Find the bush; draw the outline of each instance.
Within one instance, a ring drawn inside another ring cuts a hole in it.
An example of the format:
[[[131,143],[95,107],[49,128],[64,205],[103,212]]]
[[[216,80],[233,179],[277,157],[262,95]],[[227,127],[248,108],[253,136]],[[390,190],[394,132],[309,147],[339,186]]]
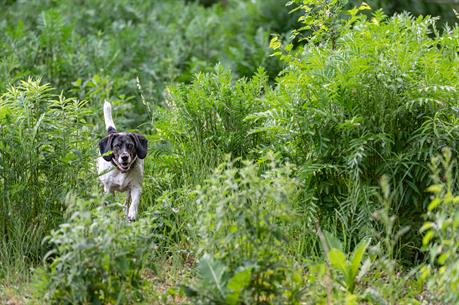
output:
[[[276,16],[281,10],[270,8],[282,6],[286,1],[272,1],[268,4],[250,1],[233,1],[227,6],[217,5],[206,9],[194,2],[186,4],[183,0],[159,1],[150,2],[117,0],[108,2],[98,1],[73,3],[46,1],[15,3],[8,6],[0,14],[0,44],[4,55],[0,61],[0,91],[18,79],[28,76],[41,77],[59,90],[75,90],[78,97],[92,102],[91,96],[84,94],[91,90],[90,84],[96,76],[109,81],[100,98],[116,98],[127,101],[140,97],[136,79],[140,81],[147,101],[152,105],[163,103],[165,86],[171,82],[189,82],[196,72],[210,72],[215,64],[220,62],[237,76],[251,76],[262,64],[273,79],[281,68],[279,61],[270,56],[269,43],[270,28],[279,27],[286,13]],[[143,104],[131,103],[126,116],[132,127],[146,119]]]
[[[250,80],[244,79],[234,80],[229,70],[217,65],[213,73],[197,74],[191,84],[171,86],[166,108],[162,110],[160,118],[155,125],[157,131],[155,151],[163,158],[164,163],[163,170],[174,176],[175,185],[194,185],[205,179],[218,164],[222,162],[224,154],[230,154],[235,158],[240,157],[247,158],[260,143],[260,139],[257,135],[250,132],[254,124],[245,120],[246,116],[259,110],[265,92],[270,90],[266,73],[261,69]]]
[[[50,263],[36,272],[35,286],[37,295],[48,304],[135,304],[142,300],[144,280],[141,273],[146,263],[146,259],[154,250],[152,226],[146,217],[135,223],[130,223],[120,220],[120,207],[110,205],[91,208],[92,202],[77,200],[70,197],[71,210],[74,210],[68,221],[60,225],[46,240],[54,247],[44,259]]]
[[[292,16],[300,16],[298,30],[287,33],[294,17],[284,18],[287,11],[280,10],[287,1],[213,0],[192,1],[182,0],[160,1],[95,0],[72,3],[61,1],[8,1],[0,13],[0,92],[0,142],[0,299],[8,303],[17,272],[27,280],[29,266],[35,266],[49,249],[44,266],[37,271],[35,287],[40,304],[113,304],[154,303],[149,297],[179,302],[174,283],[188,283],[184,289],[193,304],[371,304],[457,303],[456,197],[455,164],[430,178],[429,159],[447,145],[457,156],[459,131],[458,124],[459,73],[453,69],[458,63],[459,27],[439,29],[435,18],[403,14],[387,17],[381,10],[371,13],[367,4],[349,10],[345,0],[294,0],[298,7]],[[103,132],[101,100],[112,100],[120,130],[141,127],[152,143],[145,166],[141,221],[130,225],[121,221],[120,209],[112,205],[94,208],[101,200],[92,198],[98,181],[93,169],[98,131]],[[424,244],[432,259],[421,275],[427,286],[415,284],[416,267],[408,271],[402,263],[415,264],[421,260],[419,227],[427,205],[429,222],[425,226]],[[65,98],[49,86],[33,80],[15,83],[28,75],[38,75],[63,92],[83,100]],[[267,41],[271,31],[279,31],[270,42],[277,58],[271,57]],[[70,191],[81,199],[67,206],[64,199]],[[162,262],[152,278],[146,264]],[[423,191],[433,183],[434,201]],[[383,194],[378,196],[378,182],[383,175]],[[146,276],[153,292],[144,288]],[[42,237],[50,234],[47,243],[41,244]]]
[[[433,158],[431,164],[433,184],[428,189],[432,196],[427,213],[427,220],[421,229],[424,233],[423,242],[424,247],[428,250],[429,256],[429,264],[422,269],[421,279],[427,282],[432,303],[452,304],[459,303],[459,261],[458,257],[459,251],[459,210],[458,206],[459,202],[457,178],[457,163],[450,149],[443,149],[443,155]]]
[[[302,278],[295,272],[284,244],[287,237],[284,233],[286,225],[291,221],[290,203],[295,200],[298,183],[291,178],[292,166],[287,164],[281,166],[275,161],[275,157],[271,155],[259,164],[244,161],[242,169],[235,168],[231,162],[225,163],[218,167],[211,178],[198,191],[198,228],[202,242],[198,250],[200,258],[198,266],[198,282],[194,288],[188,288],[188,294],[201,304],[296,304],[299,299],[298,283]]]
[[[441,1],[443,2],[424,0],[402,0],[404,1],[396,0],[370,0],[366,2],[372,7],[384,9],[385,12],[389,15],[406,11],[411,13],[416,16],[423,15],[429,15],[435,17],[441,17],[440,22],[444,23],[448,22],[452,24],[455,23],[456,19],[453,9],[458,9],[458,6],[456,2],[451,0]],[[351,3],[357,6],[360,1],[352,0]]]
[[[299,174],[305,183],[309,198],[313,198],[319,208],[319,217],[325,229],[333,231],[335,220],[343,238],[353,243],[366,236],[371,224],[371,214],[376,208],[376,188],[380,176],[387,174],[396,194],[394,201],[400,204],[394,208],[402,225],[420,226],[422,211],[428,199],[423,190],[430,184],[428,165],[430,157],[447,145],[457,152],[458,124],[457,109],[459,75],[451,70],[457,60],[457,44],[459,40],[459,28],[450,29],[441,35],[436,29],[434,20],[427,17],[414,18],[405,14],[387,18],[378,10],[369,21],[355,9],[340,27],[332,15],[320,23],[307,11],[304,21],[305,27],[321,29],[300,50],[294,51],[288,44],[280,55],[289,66],[278,80],[278,89],[261,101],[268,110],[250,117],[260,124],[255,130],[273,140],[268,149],[281,151],[300,167]],[[406,235],[405,243],[420,244],[419,235]],[[272,47],[280,49],[280,41],[273,40]],[[406,256],[410,261],[414,254],[405,249]],[[318,13],[327,14],[325,8]],[[339,15],[344,12],[334,8]]]
[[[2,261],[0,268],[0,277],[9,265],[19,268],[26,264],[38,262],[46,250],[41,244],[42,238],[62,220],[62,214],[65,208],[62,202],[67,192],[71,190],[78,191],[92,189],[92,184],[87,178],[91,168],[92,138],[86,118],[90,116],[83,102],[55,94],[49,85],[29,79],[9,88],[7,92],[0,97],[0,188],[2,192],[0,199],[0,257]]]

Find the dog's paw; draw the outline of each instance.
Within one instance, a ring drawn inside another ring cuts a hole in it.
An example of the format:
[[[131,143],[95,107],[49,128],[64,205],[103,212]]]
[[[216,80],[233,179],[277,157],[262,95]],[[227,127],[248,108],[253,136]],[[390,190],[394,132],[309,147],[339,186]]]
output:
[[[136,215],[131,215],[130,213],[127,217],[127,220],[130,222],[134,222],[136,219]]]

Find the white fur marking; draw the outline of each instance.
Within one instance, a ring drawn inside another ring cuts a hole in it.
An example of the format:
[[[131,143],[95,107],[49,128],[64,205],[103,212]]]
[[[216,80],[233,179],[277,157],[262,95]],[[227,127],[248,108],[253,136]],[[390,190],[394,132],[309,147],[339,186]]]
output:
[[[115,130],[116,128],[112,118],[112,108],[110,103],[106,101],[104,103],[104,118],[106,129],[110,128],[108,127],[113,127]]]
[[[127,196],[125,204],[125,210],[128,221],[132,221],[136,219],[137,215],[138,206],[140,199],[144,174],[144,160],[136,157],[132,162],[133,163],[127,171],[123,172],[118,169],[112,162],[107,161],[100,156],[97,160],[97,171],[100,175],[99,178],[104,188],[104,192],[127,192]],[[112,119],[112,109],[111,104],[106,101],[104,103],[104,117],[106,129],[110,127],[116,128]],[[120,135],[124,135],[126,133],[119,133]]]

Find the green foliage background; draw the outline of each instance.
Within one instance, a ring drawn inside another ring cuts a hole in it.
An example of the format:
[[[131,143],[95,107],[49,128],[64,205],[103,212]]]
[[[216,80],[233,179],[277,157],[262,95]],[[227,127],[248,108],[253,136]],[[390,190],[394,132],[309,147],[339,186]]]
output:
[[[457,301],[458,292],[456,280],[458,253],[457,222],[456,156],[458,148],[459,32],[453,10],[457,5],[417,1],[368,1],[313,0],[115,1],[3,1],[0,21],[0,302],[71,304],[425,304]],[[98,141],[105,133],[101,111],[104,99],[113,103],[115,120],[120,129],[141,132],[150,140],[139,222],[125,224],[122,211],[123,195],[102,195],[95,170]],[[424,16],[441,14],[441,19]]]

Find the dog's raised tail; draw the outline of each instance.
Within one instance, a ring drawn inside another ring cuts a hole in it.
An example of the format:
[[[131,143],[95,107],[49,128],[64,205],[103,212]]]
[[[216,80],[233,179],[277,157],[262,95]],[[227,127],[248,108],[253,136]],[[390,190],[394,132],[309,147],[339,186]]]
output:
[[[112,109],[111,104],[107,101],[105,101],[104,104],[104,115],[105,125],[108,133],[114,133],[116,132],[116,128],[112,118]]]

